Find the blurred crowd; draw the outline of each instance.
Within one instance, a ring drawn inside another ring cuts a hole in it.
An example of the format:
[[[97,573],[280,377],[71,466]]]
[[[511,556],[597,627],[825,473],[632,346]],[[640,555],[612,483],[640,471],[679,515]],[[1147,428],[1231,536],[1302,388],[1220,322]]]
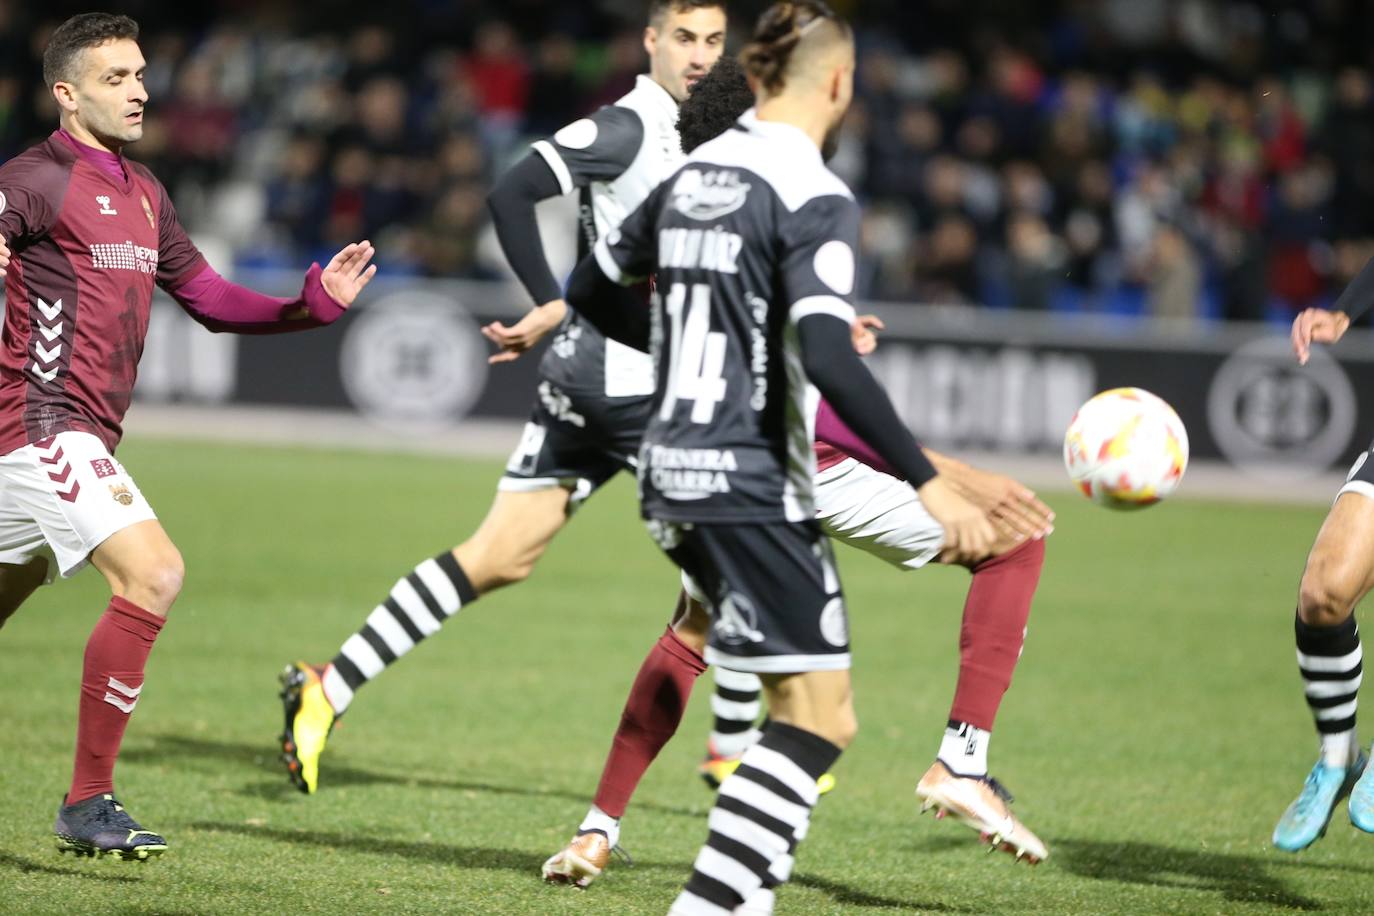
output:
[[[1281,320],[1307,305],[1328,303],[1374,251],[1374,11],[1362,0],[1061,0],[1041,3],[869,0],[833,4],[855,19],[861,48],[855,101],[834,166],[865,203],[863,297],[902,302],[1215,319]],[[375,7],[344,1],[289,5],[226,0],[190,9],[157,0],[132,0],[123,7],[143,24],[151,107],[144,139],[129,150],[162,177],[192,231],[220,237],[244,265],[298,265],[355,238],[373,238],[387,270],[446,277],[503,277],[505,264],[492,240],[484,197],[494,177],[535,139],[625,92],[644,68],[642,3],[629,0],[569,4],[544,0],[394,0],[381,19]],[[49,29],[73,8],[0,0],[0,160],[47,134],[57,120],[38,63]],[[737,3],[732,50],[762,3]]]

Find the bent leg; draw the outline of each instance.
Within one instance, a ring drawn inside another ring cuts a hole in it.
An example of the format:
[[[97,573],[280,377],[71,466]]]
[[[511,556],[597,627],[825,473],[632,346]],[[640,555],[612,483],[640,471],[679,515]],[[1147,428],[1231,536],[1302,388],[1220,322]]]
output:
[[[66,801],[68,806],[95,796],[113,792],[113,772],[128,720],[142,695],[146,660],[181,587],[184,571],[180,555],[157,520],[147,520],[118,531],[99,545],[91,555],[91,563],[105,576],[114,595],[90,636],[84,655],[73,780]]]
[[[643,775],[664,746],[677,731],[695,681],[706,666],[700,653],[709,619],[701,605],[682,592],[679,599],[673,623],[656,642],[642,664],[627,699],[602,772],[594,802],[569,844],[542,865],[544,880],[572,883],[585,888],[602,872],[619,840],[620,820]]]
[[[104,575],[114,595],[131,603],[158,617],[166,617],[182,586],[184,575],[183,561],[179,552],[157,520],[153,519],[135,524],[116,532],[95,548],[90,557],[91,563]]]
[[[1307,559],[1299,590],[1298,615],[1310,627],[1331,627],[1340,624],[1350,617],[1356,604],[1374,587],[1374,498],[1353,492],[1345,492],[1339,496],[1323,523]]]
[[[457,612],[487,592],[526,578],[553,538],[566,522],[570,495],[565,488],[555,487],[529,492],[498,491],[489,512],[477,531],[459,546],[424,561],[394,584],[386,598],[372,610],[361,628],[344,642],[332,662],[319,673],[324,695],[336,716],[347,710],[356,691],[441,628]]]
[[[464,570],[476,594],[480,596],[498,588],[519,582],[528,577],[554,537],[567,522],[571,495],[563,486],[531,491],[498,491],[486,517],[473,535],[451,551]]]
[[[1304,681],[1305,695],[1321,740],[1322,757],[1330,767],[1348,767],[1359,751],[1356,735],[1357,692],[1362,678],[1362,649],[1353,610],[1374,584],[1374,501],[1362,492],[1346,492],[1339,495],[1323,524],[1308,557],[1300,585],[1295,630],[1298,664]]]

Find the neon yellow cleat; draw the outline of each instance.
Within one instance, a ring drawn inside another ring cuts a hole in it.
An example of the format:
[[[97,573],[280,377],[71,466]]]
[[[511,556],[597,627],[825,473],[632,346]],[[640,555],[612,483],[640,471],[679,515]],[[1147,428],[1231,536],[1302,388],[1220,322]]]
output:
[[[318,783],[318,762],[329,735],[338,719],[324,693],[321,678],[325,667],[299,662],[286,666],[279,678],[282,688],[280,692],[285,718],[285,728],[281,736],[282,760],[294,785],[303,793],[314,794]]]
[[[737,769],[740,763],[741,756],[728,757],[716,753],[713,742],[708,742],[708,754],[698,766],[698,773],[710,788],[719,789],[721,783]],[[821,775],[817,780],[817,788],[820,795],[826,794],[835,788],[836,782],[834,775],[828,772]]]
[[[711,789],[719,789],[721,783],[737,769],[740,763],[740,755],[726,756],[717,753],[713,740],[708,742],[708,751],[706,756],[697,768],[698,774]]]

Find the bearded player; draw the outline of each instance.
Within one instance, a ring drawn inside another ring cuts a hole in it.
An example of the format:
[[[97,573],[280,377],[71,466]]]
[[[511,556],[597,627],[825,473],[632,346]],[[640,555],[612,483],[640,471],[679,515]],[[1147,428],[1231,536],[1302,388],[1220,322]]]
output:
[[[0,349],[0,626],[39,585],[72,576],[89,562],[107,579],[113,596],[86,644],[80,695],[74,773],[54,826],[60,851],[142,860],[166,850],[165,838],[140,826],[114,797],[113,771],[126,725],[143,692],[145,662],[183,582],[183,560],[129,473],[114,456],[145,338],[154,283],[210,330],[257,334],[324,326],[339,317],[374,274],[368,242],[346,246],[325,268],[311,267],[300,298],[269,298],[226,281],[209,266],[181,226],[165,189],[146,168],[122,157],[124,146],[141,138],[147,96],[136,22],[125,17],[94,12],[69,19],[54,31],[43,57],[44,78],[60,110],[60,129],[0,168],[0,272],[6,283],[5,341]]]
[[[989,551],[964,557],[943,549],[944,532],[900,475],[841,421],[823,400],[815,418],[817,473],[815,479],[816,516],[824,532],[907,571],[932,562],[965,565],[973,572],[961,635],[961,666],[949,721],[935,761],[917,785],[923,808],[952,815],[1018,857],[1035,863],[1049,855],[1043,843],[1010,812],[1007,795],[996,780],[988,776],[987,756],[993,722],[1020,654],[1031,603],[1037,585],[1052,514],[1030,491],[1008,478],[982,472],[926,448],[925,453],[943,477],[1000,523],[1003,531]],[[587,886],[602,872],[620,838],[620,820],[645,768],[624,765],[626,760],[655,756],[677,726],[694,678],[666,685],[646,662],[627,702],[604,769],[596,800],[571,841],[542,867],[545,879]],[[733,57],[722,57],[682,104],[677,125],[685,153],[726,131],[755,101],[742,67]],[[717,667],[713,711],[731,725],[729,737],[738,741],[728,756],[720,754],[715,733],[703,772],[715,787],[732,773],[762,731],[755,728],[761,686],[757,675]],[[697,591],[681,610],[673,629],[699,661],[709,627],[704,597]],[[872,330],[855,325],[855,350],[866,355],[877,344]]]
[[[651,0],[644,42],[651,68],[625,97],[533,144],[531,152],[500,178],[488,197],[495,227],[508,262],[537,306],[512,327],[493,323],[483,331],[503,348],[491,361],[511,360],[556,326],[559,332],[540,365],[537,401],[484,522],[466,541],[423,562],[398,581],[326,666],[293,663],[283,672],[281,693],[285,718],[281,752],[291,780],[302,792],[313,793],[318,785],[320,755],[333,726],[361,689],[480,596],[525,579],[577,507],[620,470],[633,468],[654,388],[649,356],[606,338],[565,306],[560,285],[547,262],[534,215],[537,202],[577,190],[580,196],[579,248],[584,255],[596,239],[606,234],[684,159],[675,126],[680,101],[723,52],[726,18],[722,0]],[[658,657],[664,666],[681,666],[684,653],[672,632],[664,636]]]

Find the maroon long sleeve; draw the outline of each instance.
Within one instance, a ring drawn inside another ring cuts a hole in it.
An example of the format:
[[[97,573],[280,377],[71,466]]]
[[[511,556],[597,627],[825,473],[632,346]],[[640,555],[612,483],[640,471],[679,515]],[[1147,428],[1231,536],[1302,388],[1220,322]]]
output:
[[[320,281],[321,267],[314,263],[306,275],[301,295],[293,299],[268,296],[228,281],[207,264],[191,278],[169,290],[178,303],[199,322],[211,330],[247,334],[282,333],[320,327],[337,319],[345,310],[330,297]],[[303,307],[308,313],[298,318],[287,317],[299,313]]]

